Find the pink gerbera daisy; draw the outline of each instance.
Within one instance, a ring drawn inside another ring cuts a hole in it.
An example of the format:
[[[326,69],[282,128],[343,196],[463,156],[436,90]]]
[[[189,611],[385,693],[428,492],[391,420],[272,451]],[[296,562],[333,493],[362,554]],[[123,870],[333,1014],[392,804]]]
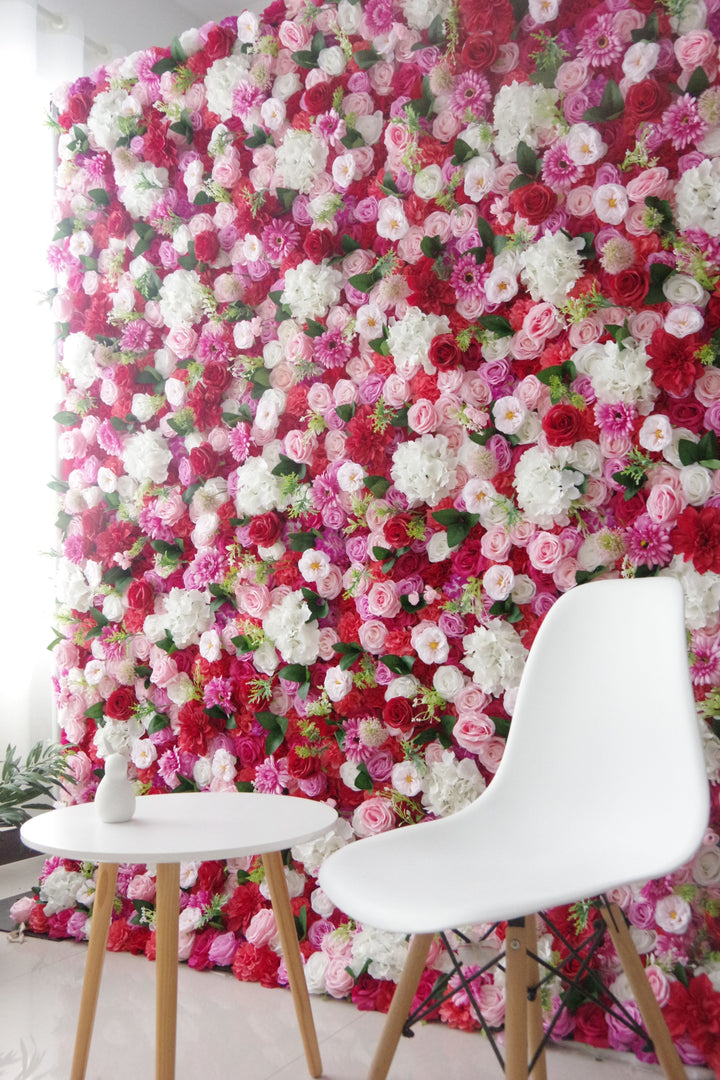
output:
[[[716,636],[712,636],[701,631],[695,631],[692,636],[691,649],[693,660],[691,667],[692,682],[697,685],[720,685],[720,639]]]
[[[674,149],[679,151],[697,143],[707,133],[707,125],[698,112],[696,99],[691,94],[685,94],[667,108],[663,114],[662,127],[664,133],[671,143]]]
[[[578,51],[581,58],[594,67],[608,67],[623,57],[625,46],[615,27],[615,16],[611,12],[600,16],[582,38]]]
[[[300,238],[298,230],[293,222],[280,220],[275,220],[264,227],[261,237],[264,251],[270,264],[278,266],[297,246]]]
[[[329,369],[344,366],[350,356],[351,346],[343,339],[342,332],[338,330],[326,332],[315,339],[314,346],[314,357],[324,368]]]
[[[469,71],[459,76],[455,84],[449,103],[449,110],[463,117],[468,108],[474,116],[484,116],[487,106],[492,98],[491,88],[486,78],[476,71]]]
[[[250,443],[250,426],[246,423],[237,423],[231,430],[228,439],[228,446],[231,454],[234,460],[241,464],[247,459]]]
[[[625,537],[627,555],[631,563],[637,566],[662,566],[668,564],[673,554],[673,547],[670,537],[670,529],[652,521],[648,515],[641,515],[628,531]]]
[[[543,156],[542,173],[542,179],[545,184],[554,189],[568,190],[581,180],[585,171],[583,166],[578,165],[571,161],[567,154],[567,147],[564,140],[560,140],[551,147],[546,150]]]
[[[595,420],[602,433],[610,437],[628,435],[633,434],[634,424],[637,414],[633,406],[620,402],[610,404],[606,403],[598,403],[595,407]]]
[[[482,294],[482,267],[477,264],[474,254],[465,254],[456,263],[450,278],[450,282],[459,300],[473,300]]]

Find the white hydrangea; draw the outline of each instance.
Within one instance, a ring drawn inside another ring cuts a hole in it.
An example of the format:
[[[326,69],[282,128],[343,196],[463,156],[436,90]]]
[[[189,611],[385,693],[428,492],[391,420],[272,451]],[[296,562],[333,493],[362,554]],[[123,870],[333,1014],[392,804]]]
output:
[[[319,869],[326,858],[335,851],[343,847],[353,839],[353,830],[349,822],[339,817],[329,831],[314,839],[292,847],[291,852],[293,859],[303,864],[307,874],[316,877]]]
[[[434,19],[438,16],[445,21],[447,17],[450,6],[449,0],[402,0],[402,7],[407,23],[412,29],[421,30],[429,28]]]
[[[372,978],[397,982],[403,970],[407,959],[408,945],[407,935],[368,927],[364,928],[352,936],[352,954],[349,966],[357,977],[365,969]]]
[[[394,360],[396,371],[404,378],[411,378],[421,366],[429,374],[434,374],[436,370],[434,365],[430,362],[428,354],[433,338],[450,332],[450,324],[447,317],[423,313],[419,308],[412,306],[401,320],[392,319],[388,327],[387,341],[389,350]]]
[[[590,377],[598,402],[614,404],[620,402],[635,405],[640,413],[648,413],[659,392],[653,383],[652,372],[647,363],[648,356],[643,344],[628,338],[623,343],[622,349],[612,339],[604,343],[593,343],[582,347],[572,356],[578,372]]]
[[[199,320],[203,312],[204,293],[202,283],[195,271],[180,268],[167,275],[163,281],[159,296],[160,311],[166,326],[171,327],[193,324]]]
[[[85,887],[85,876],[80,872],[66,870],[63,866],[59,866],[50,873],[43,881],[40,888],[40,900],[46,903],[45,911],[46,917],[75,906],[80,892]]]
[[[524,453],[518,462],[515,472],[514,485],[517,492],[517,501],[527,520],[545,529],[550,529],[556,524],[567,524],[567,511],[581,493],[579,487],[583,483],[584,475],[567,466],[569,455],[568,448],[543,449],[534,445]]]
[[[273,606],[263,620],[263,631],[272,641],[285,662],[291,664],[311,664],[318,658],[320,634],[316,619],[309,621],[310,609],[301,592],[292,590],[279,603]]]
[[[581,237],[569,238],[559,231],[553,234],[548,231],[527,248],[522,257],[521,279],[535,301],[544,301],[560,307],[566,302],[568,294],[583,273],[583,260],[579,253],[584,246],[584,241]]]
[[[436,817],[446,817],[466,807],[476,800],[485,788],[486,784],[474,761],[468,758],[458,761],[451,750],[445,750],[439,760],[432,763],[423,779],[422,786],[422,805]]]
[[[282,486],[282,478],[272,474],[270,466],[263,457],[252,457],[239,467],[236,474],[237,482],[235,503],[239,516],[254,516],[281,508],[283,503]]]
[[[324,261],[318,264],[309,260],[305,260],[295,268],[287,270],[284,279],[284,289],[281,302],[288,305],[294,318],[300,320],[321,318],[340,298],[343,277],[340,272]]]
[[[173,457],[166,441],[158,431],[143,431],[130,436],[125,445],[122,452],[123,463],[127,474],[140,483],[149,479],[158,484],[162,484],[167,478],[169,464]]]
[[[213,614],[210,595],[203,591],[172,588],[167,595],[165,612],[163,616],[165,625],[177,647],[182,649],[199,642],[201,635],[213,625]]]
[[[208,108],[224,121],[229,119],[232,115],[232,100],[234,91],[249,69],[249,61],[244,53],[237,53],[215,61],[209,69],[204,80],[207,104]]]
[[[142,162],[136,168],[122,171],[119,176],[120,184],[118,191],[119,198],[133,218],[139,219],[148,217],[154,205],[168,189],[169,182],[168,171],[163,167],[157,167],[148,162]]]
[[[95,344],[84,332],[78,332],[67,335],[62,344],[62,365],[79,389],[88,389],[99,375],[99,368],[94,356]]]
[[[110,152],[114,150],[123,133],[120,127],[120,119],[125,113],[125,109],[130,96],[126,90],[116,89],[105,91],[97,95],[90,110],[87,121],[88,130],[96,146]]]
[[[537,149],[541,141],[548,143],[558,123],[557,104],[560,95],[558,90],[514,81],[509,85],[501,87],[495,99],[493,119],[496,133],[494,141],[495,150],[504,161],[514,160],[519,142],[523,141],[533,149]]]
[[[678,578],[683,588],[685,603],[685,623],[690,630],[698,630],[703,628],[716,618],[720,603],[720,575],[708,571],[702,574],[697,572],[691,562],[686,562],[681,555],[676,555],[668,567],[662,570],[661,574]]]
[[[720,237],[720,157],[702,160],[699,165],[684,171],[675,188],[675,196],[677,205],[676,216],[677,224],[681,230],[700,228],[713,237]]]
[[[517,632],[510,623],[498,619],[489,621],[488,626],[479,626],[470,634],[462,638],[465,655],[462,664],[473,672],[473,681],[487,694],[497,695],[515,688],[519,685],[526,658],[527,652]]]
[[[457,458],[446,436],[425,434],[418,439],[401,443],[394,452],[391,476],[396,488],[404,494],[412,506],[424,502],[433,507],[449,495],[456,483]]]
[[[309,193],[317,177],[324,171],[328,155],[328,148],[323,141],[310,132],[291,128],[286,133],[282,143],[277,150],[275,164],[279,185],[290,188],[305,194]]]
[[[57,569],[54,581],[56,598],[60,605],[65,605],[79,612],[85,612],[92,608],[95,592],[88,582],[81,568],[66,558],[58,559]]]

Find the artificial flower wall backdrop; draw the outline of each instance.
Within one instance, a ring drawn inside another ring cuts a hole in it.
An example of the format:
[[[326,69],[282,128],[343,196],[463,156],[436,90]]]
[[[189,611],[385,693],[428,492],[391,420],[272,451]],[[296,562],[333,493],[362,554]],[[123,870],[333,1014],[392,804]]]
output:
[[[58,228],[51,248],[65,397],[60,412],[59,532],[61,537],[56,688],[75,801],[91,800],[108,753],[124,751],[142,792],[239,789],[334,801],[342,818],[332,836],[293,850],[287,872],[310,988],[385,1010],[408,947],[404,938],[348,923],[315,885],[317,866],[332,849],[358,838],[459,809],[482,793],[499,765],[525,657],[542,618],[561,593],[599,575],[672,574],[685,588],[690,658],[712,792],[712,817],[703,848],[675,876],[616,890],[682,1058],[720,1068],[720,289],[719,0],[466,0],[373,0],[302,5],[275,0],[260,17],[246,12],[112,64],[59,93]],[[253,859],[182,867],[181,952],[192,967],[229,966],[238,978],[273,985],[286,981],[260,868]],[[50,859],[35,899],[15,912],[51,936],[84,938],[92,902],[92,867]],[[123,867],[109,947],[154,954],[152,867]],[[553,1035],[644,1054],[641,1038],[605,1018],[596,1003],[570,1003]],[[489,973],[474,985],[490,1026],[504,1023],[503,981]],[[572,942],[590,934],[595,911],[583,906],[554,914]],[[609,946],[593,961],[604,983],[626,1000],[629,992]],[[461,987],[438,1016],[455,1027],[477,1026]],[[542,953],[562,957],[567,947],[541,927]],[[553,983],[546,994],[547,1016],[562,990]],[[657,777],[673,800],[672,777]]]

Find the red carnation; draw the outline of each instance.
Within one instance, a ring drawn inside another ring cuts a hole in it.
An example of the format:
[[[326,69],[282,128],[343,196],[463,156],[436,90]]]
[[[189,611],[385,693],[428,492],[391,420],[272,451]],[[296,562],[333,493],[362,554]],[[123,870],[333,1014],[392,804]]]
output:
[[[551,407],[542,419],[542,426],[549,446],[570,446],[579,439],[583,428],[583,417],[579,410],[571,405],[562,403]]]
[[[675,553],[683,554],[686,562],[691,560],[699,573],[710,571],[720,574],[720,508],[705,505],[699,510],[694,507],[687,507],[680,516],[672,533],[673,546]]]
[[[195,255],[199,262],[211,263],[216,259],[220,249],[219,240],[217,233],[214,229],[208,229],[199,233],[195,238]]]
[[[653,333],[648,349],[648,366],[652,369],[655,385],[676,397],[682,397],[689,391],[701,373],[703,367],[694,355],[697,345],[696,335],[692,335],[680,340],[668,334],[661,328]]]

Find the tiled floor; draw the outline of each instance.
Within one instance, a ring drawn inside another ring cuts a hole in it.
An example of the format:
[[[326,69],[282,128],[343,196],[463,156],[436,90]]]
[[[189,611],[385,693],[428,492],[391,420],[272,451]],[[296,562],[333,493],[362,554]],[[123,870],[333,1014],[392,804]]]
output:
[[[229,1076],[245,1080],[301,1080],[308,1076],[289,992],[245,984],[222,972],[197,973],[182,964],[179,975],[177,1080],[209,1080]],[[33,938],[14,944],[7,934],[0,933],[0,1080],[66,1080],[69,1072],[85,954],[84,945]],[[143,958],[120,954],[107,954],[87,1077],[93,1080],[151,1080],[154,1073],[154,966]],[[434,1023],[418,1030],[414,1039],[402,1039],[389,1080],[501,1080],[501,1073],[487,1043],[478,1034],[465,1034]],[[359,1012],[349,1003],[313,997],[312,1001],[326,1080],[363,1080],[384,1020],[383,1016]],[[620,1054],[599,1061],[596,1051],[560,1047],[549,1052],[550,1080],[660,1080],[661,1071]],[[34,882],[40,860],[0,868],[0,897],[17,894]],[[711,1077],[711,1072],[688,1069],[689,1080]]]

